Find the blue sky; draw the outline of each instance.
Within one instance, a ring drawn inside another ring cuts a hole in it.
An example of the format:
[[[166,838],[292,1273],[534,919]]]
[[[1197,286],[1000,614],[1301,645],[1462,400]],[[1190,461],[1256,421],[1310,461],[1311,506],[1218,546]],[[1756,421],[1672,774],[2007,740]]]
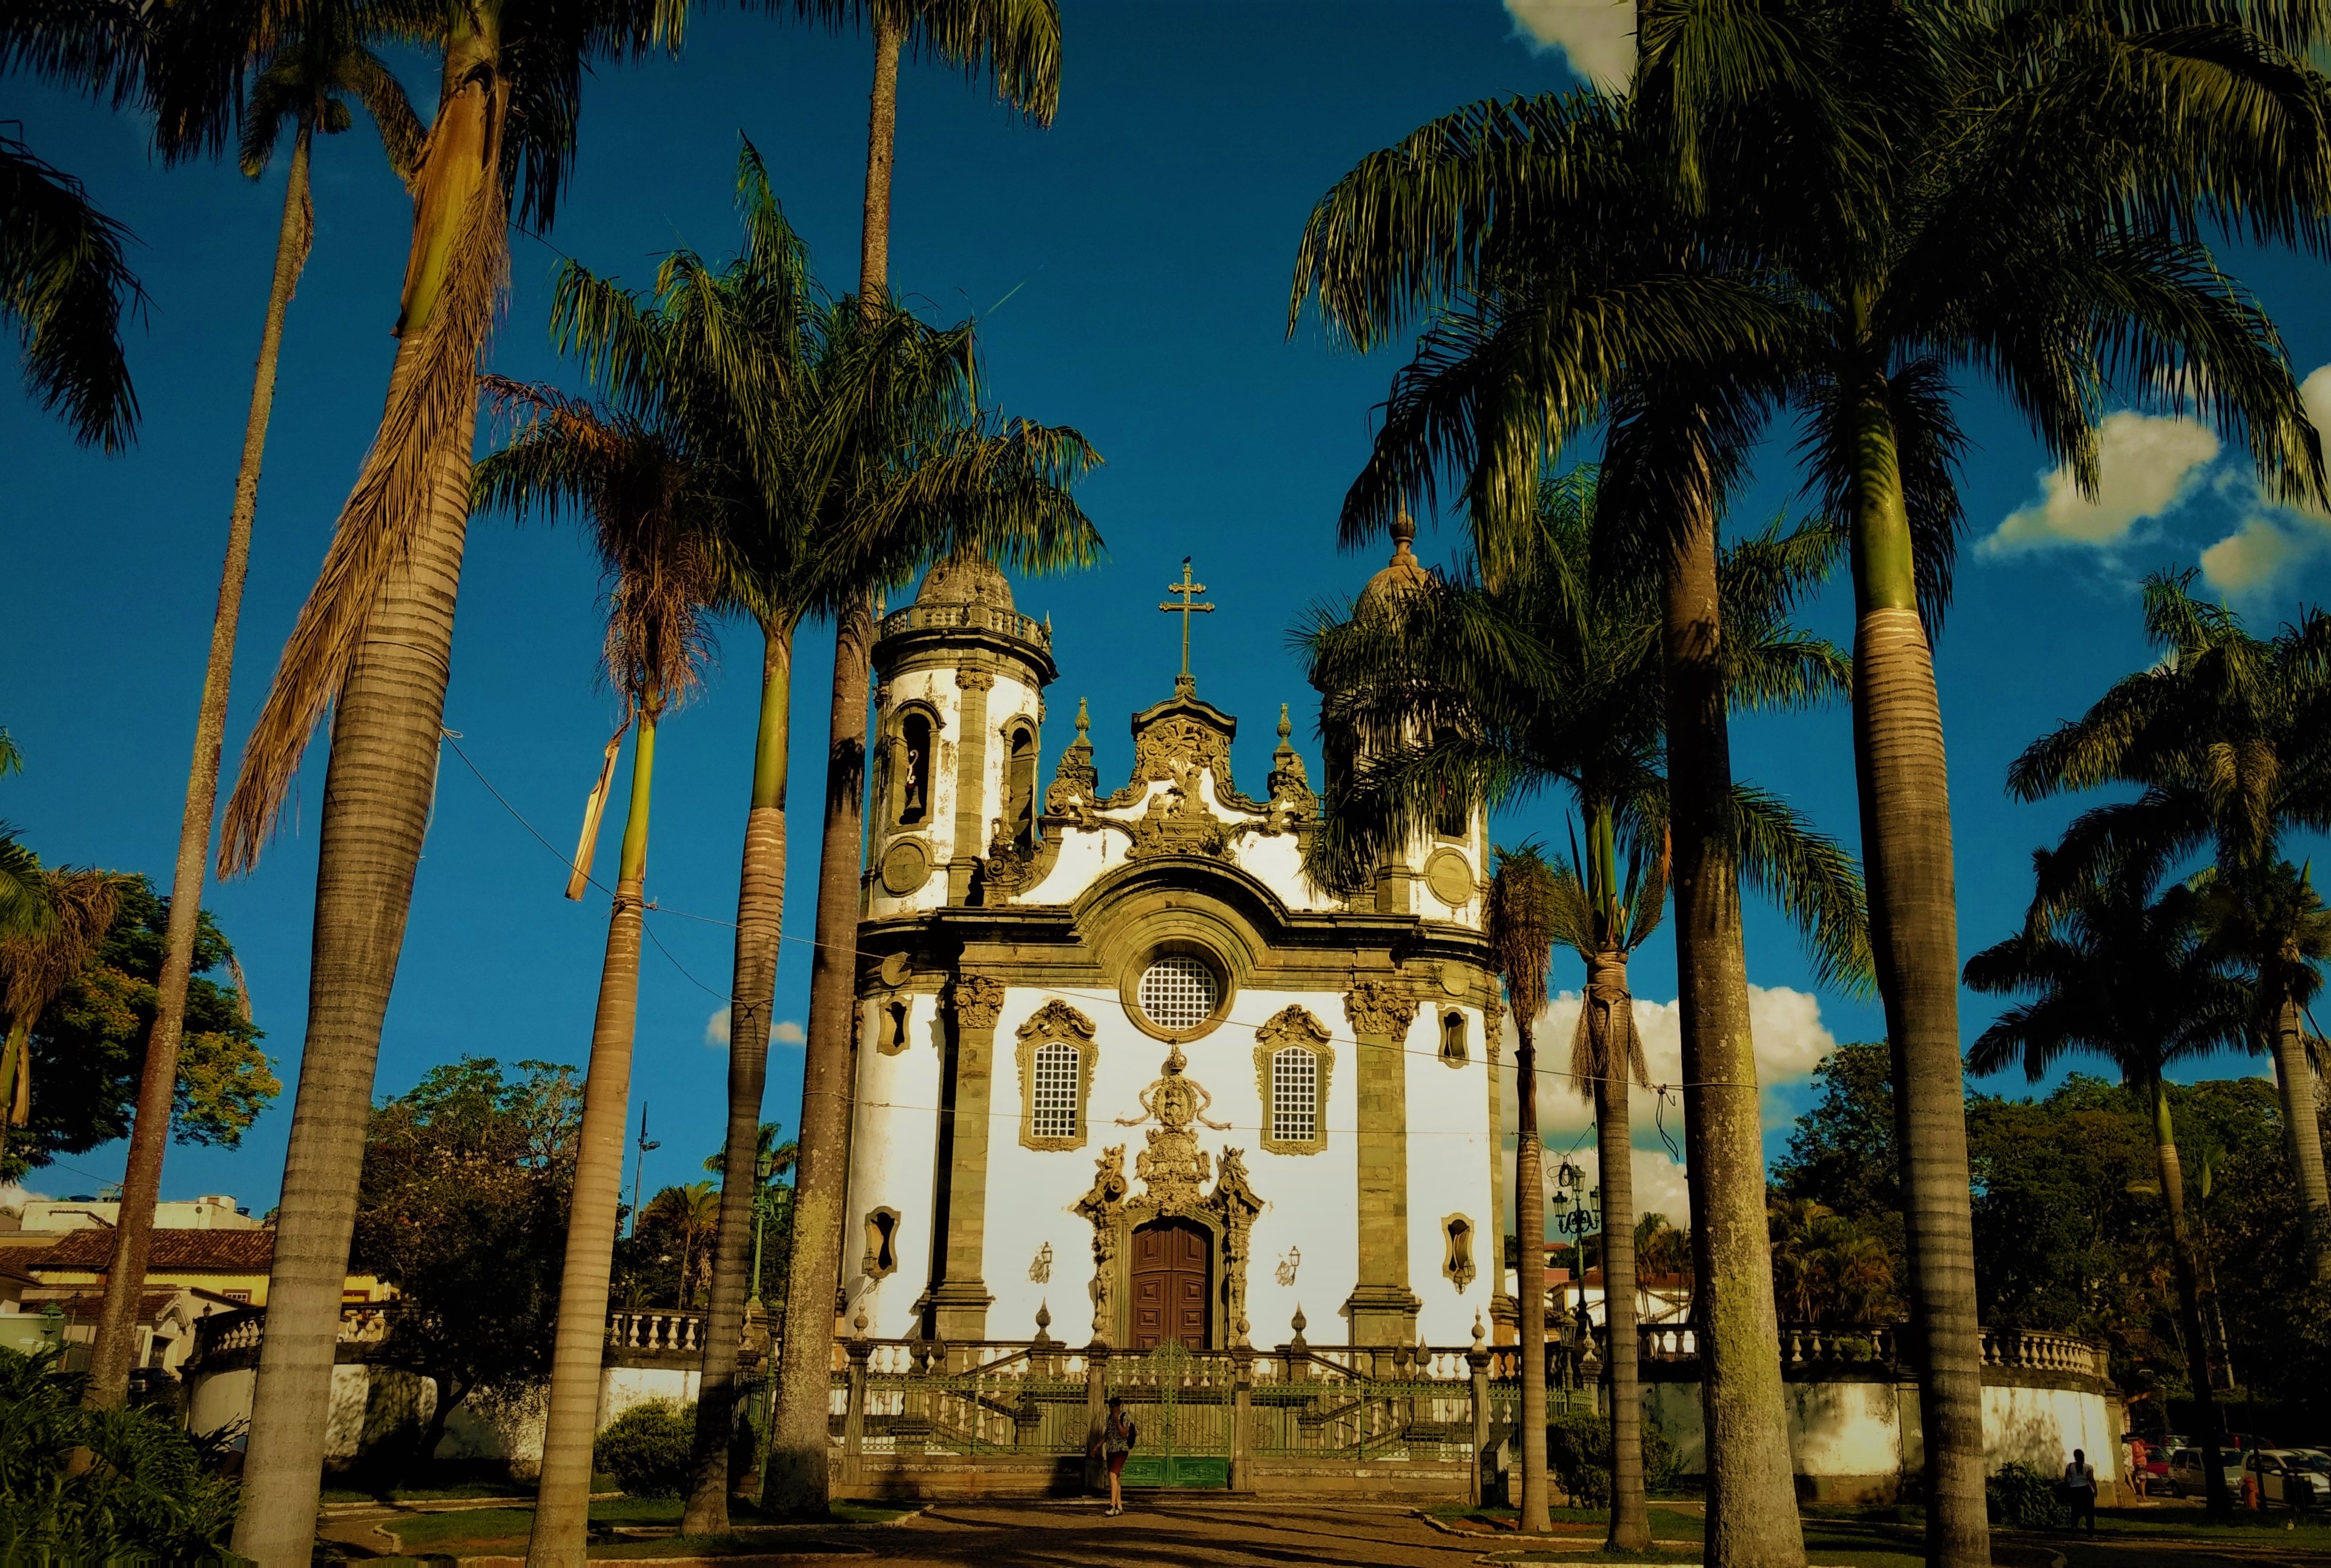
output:
[[[1337,555],[1333,521],[1395,361],[1329,350],[1313,323],[1284,329],[1293,246],[1312,201],[1360,156],[1475,98],[1570,86],[1568,43],[1591,65],[1610,23],[1598,8],[1491,0],[1064,4],[1064,83],[1057,124],[1031,128],[954,74],[909,64],[901,88],[891,279],[936,320],[979,317],[992,393],[1008,412],[1081,428],[1108,461],[1081,495],[1109,544],[1108,562],[1078,579],[1021,584],[1022,608],[1053,617],[1061,670],[1044,744],[1048,769],[1086,695],[1105,774],[1129,765],[1124,717],[1170,689],[1176,631],[1154,607],[1186,554],[1221,610],[1195,627],[1201,692],[1243,719],[1236,765],[1260,780],[1283,701],[1316,765],[1306,688],[1285,637],[1308,603],[1356,590],[1381,555]],[[8,115],[134,232],[151,308],[130,341],[145,424],[132,453],[86,453],[12,389],[0,394],[1,514],[12,608],[0,714],[29,760],[0,790],[0,810],[47,859],[148,871],[166,883],[281,190],[281,166],[255,184],[218,165],[164,171],[138,124],[14,79]],[[2027,898],[2028,857],[2077,807],[2008,803],[2003,769],[2026,742],[2147,659],[2134,588],[2147,569],[2199,565],[2264,626],[2323,595],[2331,528],[2261,506],[2243,462],[2156,410],[2108,429],[2103,505],[2050,489],[2043,457],[1984,387],[1967,390],[1965,495],[1974,537],[1939,658],[1956,817],[1963,946],[2003,936]],[[855,284],[869,45],[725,10],[699,14],[680,62],[603,70],[587,83],[576,178],[551,236],[519,238],[496,371],[575,385],[544,335],[547,280],[561,253],[642,286],[670,247],[728,252],[737,135],[750,135],[831,287]],[[561,899],[562,867],[449,750],[380,1062],[384,1095],[462,1052],[580,1062],[586,1050],[605,906]],[[363,126],[317,150],[318,242],[288,324],[230,721],[230,766],[378,414],[410,209]],[[723,918],[733,909],[759,649],[752,631],[735,627],[704,700],[665,726],[649,889],[661,908],[643,970],[634,1095],[652,1122],[647,1184],[693,1179],[720,1135],[723,1053],[706,1040],[730,960]],[[480,518],[471,530],[447,721],[493,788],[554,844],[570,845],[614,709],[595,673],[599,581],[575,533]],[[206,897],[240,951],[287,1093],[236,1152],[174,1149],[165,1194],[226,1190],[260,1210],[274,1202],[304,1014],[321,746],[281,836],[253,876]],[[1838,711],[1739,723],[1736,765],[1851,841],[1856,836],[1847,716]],[[2273,309],[2302,375],[2331,360],[2331,324],[2311,262],[2240,253],[2227,258]],[[1793,1047],[1771,1101],[1776,1124],[1801,1100],[1805,1042],[1875,1037],[1875,1006],[1831,995],[1773,1003]],[[802,1017],[814,868],[814,822],[796,820],[778,1018]],[[1749,917],[1751,979],[1777,992],[1812,990],[1795,941],[1761,908]],[[816,778],[827,663],[813,634],[798,660],[795,779]],[[1734,522],[1756,526],[1796,497],[1786,437],[1770,443]],[[84,1192],[120,1173],[119,1146],[77,1156],[34,1185]],[[796,1120],[800,1050],[779,1044],[767,1113]],[[1671,953],[1656,941],[1635,965],[1641,997],[1674,996]],[[1850,591],[1837,583],[1810,612],[1814,625],[1849,636]],[[434,79],[417,57],[402,63],[425,114]],[[1560,836],[1544,810],[1499,829]],[[1969,1039],[1991,1011],[1968,998]]]

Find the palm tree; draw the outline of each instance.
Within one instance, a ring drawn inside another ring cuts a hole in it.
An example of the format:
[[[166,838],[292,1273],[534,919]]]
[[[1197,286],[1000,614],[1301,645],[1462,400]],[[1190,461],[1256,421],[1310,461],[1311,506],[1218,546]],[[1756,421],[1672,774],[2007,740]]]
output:
[[[133,236],[90,203],[80,180],[43,161],[19,138],[0,130],[0,323],[14,325],[22,344],[26,386],[46,410],[62,413],[81,443],[119,452],[133,441],[139,412],[119,335],[122,316],[142,309],[144,294],[123,253]],[[19,69],[122,107],[142,92],[148,17],[137,0],[48,0],[0,9],[0,71]]]
[[[508,217],[539,231],[551,225],[576,144],[581,84],[590,62],[678,44],[686,0],[422,0],[396,8],[397,35],[434,52],[442,63],[440,104],[414,170],[414,223],[395,327],[398,341],[382,420],[243,755],[221,832],[220,874],[249,871],[272,831],[312,729],[328,707],[334,725],[320,832],[310,1001],[270,1284],[270,1333],[261,1351],[236,1551],[267,1564],[304,1563],[310,1551],[328,1413],[328,1380],[379,1041],[432,799],[470,494],[480,353],[508,270]]]
[[[1484,560],[1495,566],[1493,539],[1533,513],[1543,465],[1559,444],[1599,417],[1606,423],[1600,510],[1613,537],[1630,537],[1658,572],[1674,928],[1683,1020],[1684,1093],[1710,1482],[1709,1552],[1724,1560],[1784,1563],[1802,1557],[1765,1235],[1761,1130],[1742,938],[1717,524],[1755,428],[1759,396],[1779,383],[1768,364],[1794,332],[1793,302],[1741,265],[1722,233],[1682,203],[1656,123],[1641,125],[1629,100],[1585,94],[1464,109],[1360,163],[1314,209],[1299,257],[1293,310],[1316,289],[1329,328],[1364,348],[1426,323],[1413,362],[1399,375],[1368,464],[1346,497],[1341,527],[1347,544],[1378,530],[1411,496],[1434,497],[1440,473],[1459,475]]]
[[[835,639],[817,904],[804,1069],[804,1106],[787,1301],[795,1306],[831,1299],[838,1285],[850,1106],[849,1061],[862,856],[862,814],[872,632],[871,594],[834,605]],[[839,24],[871,12],[874,49],[858,301],[871,322],[890,305],[888,258],[899,63],[905,46],[993,83],[999,96],[1037,123],[1049,125],[1059,99],[1060,44],[1056,0],[794,0],[803,14]],[[827,1511],[826,1351],[821,1335],[787,1334],[781,1354],[779,1413],[765,1487],[766,1501],[785,1512],[821,1516]]]
[[[2191,572],[2155,574],[2145,581],[2144,614],[2147,637],[2165,656],[2151,668],[2121,679],[2083,715],[2027,747],[2010,770],[2009,790],[2027,801],[2107,784],[2136,784],[2140,796],[2085,812],[2068,832],[2058,864],[2070,877],[2119,854],[2145,853],[2175,858],[2208,848],[2216,858],[2212,908],[2223,941],[2243,951],[2260,984],[2260,1036],[2274,1053],[2298,1193],[2313,1215],[2317,1276],[2331,1279],[2331,1198],[2314,1103],[2314,1076],[2299,1026],[2300,1003],[2311,987],[2307,894],[2281,860],[2279,846],[2291,831],[2331,826],[2331,613],[2314,609],[2269,640],[2253,636],[2231,609],[2195,599]]]
[[[1955,1003],[1955,945],[1946,793],[1929,641],[1946,598],[1958,525],[1947,373],[1976,366],[1996,377],[2085,482],[2093,481],[2093,405],[2109,372],[2145,385],[2157,372],[2196,371],[2221,426],[2249,437],[2278,488],[2314,494],[2320,463],[2269,324],[2192,242],[2196,213],[2272,236],[2320,239],[2321,153],[2326,124],[2319,80],[2292,55],[2316,24],[2305,18],[2255,33],[2231,7],[2195,6],[2170,27],[2102,11],[2041,35],[2017,13],[1725,7],[1669,0],[1645,8],[1632,114],[1585,112],[1575,100],[1476,105],[1361,165],[1314,214],[1297,287],[1319,286],[1329,319],[1364,342],[1380,339],[1422,308],[1471,290],[1538,290],[1564,308],[1529,310],[1501,341],[1428,343],[1419,356],[1467,367],[1494,416],[1453,432],[1429,427],[1460,400],[1415,400],[1419,433],[1383,440],[1361,521],[1382,518],[1444,447],[1476,439],[1498,460],[1474,485],[1475,504],[1529,480],[1537,444],[1584,424],[1623,370],[1638,402],[1613,420],[1646,442],[1650,474],[1676,493],[1670,628],[1679,952],[1688,992],[1723,974],[1686,1012],[1746,996],[1733,979],[1725,878],[1702,892],[1700,838],[1721,866],[1717,679],[1712,662],[1712,549],[1698,541],[1758,411],[1786,389],[1808,415],[1812,476],[1834,514],[1849,520],[1858,603],[1856,736],[1880,984],[1896,1054],[1934,1557],[1956,1568],[1985,1562],[1980,1386]],[[1667,300],[1695,272],[1792,284],[1784,309],[1686,316]],[[1738,1213],[1704,1224],[1708,1244],[1746,1263],[1763,1216],[1743,1181]],[[1780,1391],[1760,1364],[1745,1404],[1769,1421]],[[1693,1078],[1735,1081],[1717,1031]],[[1771,1529],[1787,1531],[1769,1474],[1756,1488]]]
[[[823,328],[825,365],[819,376],[821,448],[801,505],[824,550],[824,601],[845,626],[875,593],[904,586],[921,565],[966,550],[1029,572],[1090,563],[1100,541],[1070,491],[1099,457],[1077,432],[981,412],[970,323],[934,330],[893,307],[870,317],[858,300],[835,305]],[[847,890],[849,913],[834,946],[822,935],[814,955],[786,1299],[790,1309],[815,1313],[837,1290],[850,1093],[850,1025],[856,977],[846,958],[856,942],[860,770],[836,759],[862,756],[865,642],[861,649],[855,705],[836,697],[833,734],[854,714],[859,739],[830,751],[818,929],[825,932],[836,876]],[[790,1513],[822,1514],[826,1507],[826,1434],[821,1401],[828,1374],[825,1333],[786,1334],[779,1356],[778,1414],[765,1487],[769,1506]],[[838,870],[832,829],[845,806],[850,834]],[[820,1036],[821,1006],[840,1005],[840,1022]]]
[[[1543,1155],[1537,1107],[1535,1033],[1537,1013],[1545,1003],[1556,932],[1554,905],[1558,895],[1553,870],[1534,846],[1498,851],[1487,907],[1486,936],[1496,970],[1503,980],[1517,1029],[1516,1061],[1518,1118],[1515,1195],[1517,1231],[1518,1350],[1521,1384],[1518,1447],[1523,1478],[1518,1525],[1524,1533],[1550,1534],[1547,1486]]]
[[[610,583],[604,666],[626,726],[636,723],[630,794],[595,1020],[565,1257],[531,1558],[580,1562],[585,1554],[592,1446],[597,1425],[607,1295],[621,1186],[643,916],[643,888],[655,746],[661,719],[697,690],[707,650],[703,616],[718,585],[705,529],[699,480],[684,433],[620,413],[612,416],[557,393],[489,378],[500,399],[521,413],[522,423],[508,445],[477,465],[477,500],[518,515],[573,509],[587,517]]]
[[[2126,1082],[2147,1100],[2153,1119],[2160,1187],[2168,1222],[2192,1395],[2198,1403],[2209,1511],[2215,1517],[2229,1517],[2231,1506],[2219,1460],[2220,1419],[2213,1405],[2195,1250],[2187,1225],[2184,1185],[2165,1075],[2171,1068],[2241,1040],[2251,999],[2206,939],[2201,895],[2182,884],[2156,893],[2166,860],[2158,855],[2124,855],[2100,867],[2068,868],[2057,862],[2060,851],[2035,852],[2037,895],[2022,932],[1971,957],[1965,971],[1969,987],[1987,993],[2031,996],[2002,1014],[1968,1051],[1968,1065],[1980,1074],[2001,1070],[2019,1060],[2034,1083],[2067,1051],[2088,1051],[2117,1065]]]
[[[16,934],[0,939],[0,1022],[5,1024],[5,1045],[0,1049],[0,1164],[5,1164],[7,1134],[29,1121],[32,1070],[29,1036],[47,1009],[103,946],[116,914],[119,879],[113,873],[67,867],[47,870],[33,859],[27,870],[33,911],[18,924]]]
[[[1613,1436],[1613,1545],[1636,1548],[1650,1541],[1642,1485],[1636,1360],[1632,1147],[1627,1076],[1648,1084],[1625,975],[1628,959],[1660,922],[1667,884],[1667,784],[1660,771],[1662,704],[1659,565],[1623,536],[1597,535],[1595,473],[1581,469],[1540,485],[1532,524],[1510,534],[1480,528],[1498,566],[1496,584],[1425,583],[1408,595],[1397,618],[1365,614],[1312,630],[1313,681],[1329,694],[1322,714],[1331,732],[1354,732],[1363,759],[1333,784],[1308,858],[1315,878],[1342,887],[1365,875],[1390,844],[1422,832],[1445,795],[1503,803],[1554,783],[1567,788],[1585,829],[1585,852],[1553,868],[1555,939],[1579,953],[1588,981],[1573,1046],[1572,1081],[1596,1106]],[[1793,603],[1825,574],[1838,549],[1835,530],[1815,527],[1784,536],[1776,527],[1727,552],[1723,566],[1731,699],[1737,707],[1796,706],[1843,694],[1844,655],[1789,624]],[[1736,784],[1734,806],[1749,877],[1774,891],[1813,941],[1817,964],[1830,979],[1867,974],[1860,885],[1848,857],[1770,795]]]
[[[293,134],[290,169],[221,577],[182,819],[164,955],[123,1180],[119,1225],[91,1359],[90,1399],[104,1405],[123,1401],[135,1349],[137,1305],[143,1285],[170,1118],[216,797],[224,720],[261,471],[285,313],[309,253],[313,224],[309,169],[312,138],[346,131],[354,122],[347,100],[361,102],[376,124],[393,169],[409,176],[423,134],[402,87],[364,41],[364,19],[346,4],[327,0],[293,18],[289,30],[250,51],[259,56],[255,81],[240,110],[239,166],[253,180],[263,175],[288,121]],[[200,57],[201,37],[186,38],[205,8],[189,5],[164,16],[157,90],[166,153],[180,158],[222,139],[224,116],[192,125],[175,117],[175,73]]]

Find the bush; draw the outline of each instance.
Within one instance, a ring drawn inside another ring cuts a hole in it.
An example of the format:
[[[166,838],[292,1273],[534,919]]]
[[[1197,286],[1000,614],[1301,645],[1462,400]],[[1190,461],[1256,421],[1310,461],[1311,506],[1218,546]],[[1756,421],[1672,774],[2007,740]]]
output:
[[[1988,1517],[1992,1525],[2031,1530],[2062,1528],[2069,1525],[2070,1515],[2052,1478],[2031,1467],[2012,1462],[1987,1480],[1985,1488]]]
[[[1553,1416],[1548,1422],[1548,1464],[1558,1484],[1576,1506],[1608,1506],[1611,1494],[1611,1434],[1609,1418],[1594,1413],[1566,1411]],[[1645,1419],[1641,1425],[1645,1488],[1648,1493],[1670,1492],[1678,1487],[1679,1466],[1675,1449],[1655,1421]]]
[[[594,1446],[594,1468],[613,1476],[624,1493],[634,1497],[667,1497],[683,1495],[691,1476],[695,1406],[661,1398],[630,1407],[598,1434]]]
[[[87,1377],[54,1372],[55,1353],[25,1354],[0,1347],[0,1560],[12,1563],[216,1560],[224,1553],[237,1509],[237,1487],[209,1471],[219,1444],[193,1437],[164,1413],[144,1409],[87,1410],[80,1404]],[[67,1459],[77,1447],[90,1449],[94,1462],[79,1476],[67,1474]]]

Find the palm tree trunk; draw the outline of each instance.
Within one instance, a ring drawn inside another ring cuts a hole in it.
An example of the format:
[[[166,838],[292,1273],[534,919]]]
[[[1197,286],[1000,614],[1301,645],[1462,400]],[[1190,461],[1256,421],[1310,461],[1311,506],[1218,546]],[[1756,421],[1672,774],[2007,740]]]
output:
[[[1986,1568],[1991,1560],[1985,1501],[1981,1373],[1957,995],[1955,903],[1946,762],[1931,653],[1918,613],[1911,543],[1882,371],[1875,372],[1857,410],[1857,474],[1851,546],[1857,607],[1853,712],[1872,953],[1891,1045],[1916,1364],[1920,1373],[1927,1560],[1932,1568]]]
[[[729,1455],[745,1300],[757,1284],[748,1275],[755,1200],[759,1183],[756,1163],[785,894],[785,794],[789,718],[791,625],[766,625],[761,708],[741,870],[730,1019],[728,1110],[721,1195],[695,1433],[695,1473],[683,1521],[683,1535],[725,1534],[728,1527]]]
[[[419,385],[435,353],[426,311],[454,263],[480,270],[459,279],[470,295],[500,288],[508,246],[493,185],[509,89],[479,67],[495,58],[497,39],[466,32],[447,43],[441,104],[429,142],[472,156],[424,156],[397,349],[383,425],[433,392],[460,411],[418,459],[429,475],[427,515],[384,582],[336,700],[320,827],[308,1028],[289,1139],[234,1551],[267,1568],[305,1568],[312,1555],[338,1324],[382,1025],[397,965],[433,794],[469,503],[477,393],[472,350],[458,393]],[[490,224],[461,245],[467,224]]]
[[[857,934],[860,917],[867,716],[872,632],[871,603],[861,600],[837,617],[827,770],[794,1217],[788,1245],[786,1307],[779,1361],[778,1405],[764,1484],[764,1505],[786,1514],[821,1517],[828,1511],[831,1309],[839,1283],[842,1215],[846,1197]],[[861,245],[861,309],[871,320],[887,297],[887,256],[901,24],[887,6],[877,6]]]
[[[2223,1478],[2221,1457],[2221,1418],[2214,1401],[2207,1345],[2199,1297],[2199,1273],[2186,1218],[2181,1160],[2174,1140],[2172,1112],[2164,1079],[2154,1073],[2147,1088],[2155,1126],[2155,1149],[2164,1202],[2170,1223],[2174,1269],[2193,1395],[2199,1410],[2207,1515],[2213,1519],[2231,1520],[2233,1504]]]
[[[2331,1280],[2331,1185],[2327,1185],[2314,1073],[2305,1047],[2298,1003],[2286,993],[2276,1017],[2274,1052],[2283,1102],[2283,1111],[2298,1191],[2310,1222],[2308,1238],[2317,1280]]]
[[[1802,1568],[1805,1554],[1795,1497],[1767,1236],[1764,1155],[1731,815],[1732,795],[1713,496],[1704,496],[1677,519],[1663,565],[1662,642],[1685,1115],[1706,1452],[1707,1561],[1714,1568]],[[1709,467],[1694,443],[1690,451],[1703,476]]]
[[[764,1492],[766,1506],[791,1515],[821,1516],[827,1511],[831,1342],[840,1263],[839,1238],[844,1202],[852,1086],[849,1082],[862,854],[861,841],[871,615],[854,605],[841,617],[837,632],[814,949],[805,1046],[794,1216],[788,1250],[785,1324],[779,1361],[778,1409]]]
[[[5,1050],[0,1050],[0,1170],[5,1170],[7,1142],[12,1130],[24,1119],[28,1107],[28,1097],[19,1089],[28,1078],[29,1020],[14,1020],[6,1035]]]
[[[652,692],[641,711],[633,754],[631,795],[605,947],[585,1084],[574,1186],[568,1216],[538,1502],[528,1553],[529,1564],[584,1564],[586,1555],[587,1515],[606,1333],[607,1295],[621,1193],[643,922],[642,894],[659,703]]]
[[[162,966],[127,1158],[115,1248],[92,1353],[88,1402],[103,1408],[124,1401],[135,1348],[137,1306],[143,1286],[176,1084],[176,1071],[217,794],[224,723],[263,452],[271,417],[283,321],[309,249],[313,223],[309,177],[312,124],[304,117],[296,129],[273,272],[251,398],[185,802]]]
[[[1630,1102],[1630,1056],[1618,1041],[1606,1040],[1600,1053],[1601,1069],[1594,1081],[1605,1300],[1605,1372],[1610,1392],[1613,1493],[1607,1544],[1613,1549],[1647,1550],[1651,1544],[1644,1483],[1636,1320],[1636,1276]],[[1590,958],[1588,1003],[1609,1000],[1627,1024],[1632,1005],[1623,955],[1605,952]]]
[[[455,606],[466,529],[470,441],[466,427],[460,443],[441,450],[432,525],[390,576],[336,706],[321,821],[308,1023],[284,1173],[235,1550],[267,1567],[308,1563],[312,1553],[336,1345],[383,1019],[393,985],[434,789]]]
[[[1516,1440],[1523,1473],[1518,1526],[1523,1533],[1549,1533],[1546,1330],[1545,1228],[1542,1157],[1537,1098],[1534,1032],[1536,1011],[1543,1004],[1541,998],[1514,997],[1518,1114],[1516,1178],[1518,1345],[1520,1383],[1520,1411]]]

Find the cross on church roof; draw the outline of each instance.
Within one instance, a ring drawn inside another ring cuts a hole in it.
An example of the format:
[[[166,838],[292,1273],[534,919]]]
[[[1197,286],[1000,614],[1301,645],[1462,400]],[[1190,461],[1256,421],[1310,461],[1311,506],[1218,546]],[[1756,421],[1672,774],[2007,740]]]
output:
[[[1192,557],[1185,557],[1181,580],[1177,583],[1169,583],[1167,592],[1180,596],[1181,603],[1162,603],[1159,607],[1162,612],[1182,615],[1182,648],[1181,669],[1176,683],[1178,688],[1188,686],[1192,681],[1189,666],[1190,615],[1200,613],[1210,613],[1216,607],[1209,603],[1194,603],[1194,596],[1206,591],[1205,585],[1192,581]]]

